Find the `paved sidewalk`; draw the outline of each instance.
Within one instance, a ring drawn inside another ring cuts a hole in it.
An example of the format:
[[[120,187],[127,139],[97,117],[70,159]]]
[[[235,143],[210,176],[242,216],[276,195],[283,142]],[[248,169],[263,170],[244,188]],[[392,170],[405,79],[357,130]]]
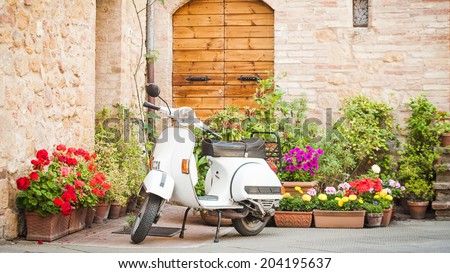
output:
[[[213,243],[216,227],[204,225],[200,215],[190,212],[183,240],[176,235],[172,237],[162,237],[148,236],[140,245],[132,244],[128,234],[113,234],[127,225],[125,217],[113,220],[109,219],[106,224],[98,224],[49,243],[39,244],[33,241],[17,240],[0,242],[0,252],[7,253],[41,252],[48,253],[110,253],[114,252],[125,253],[171,253],[175,252],[184,253],[210,252],[215,253],[238,253],[242,252],[259,253],[386,253],[394,252],[411,253],[450,253],[450,221],[418,220],[393,221],[390,226],[383,228],[348,229],[286,228],[266,227],[259,235],[252,237],[242,237],[231,227],[222,227],[220,234],[220,243]],[[180,227],[184,212],[184,208],[175,206],[166,206],[162,216],[157,226],[166,227]]]

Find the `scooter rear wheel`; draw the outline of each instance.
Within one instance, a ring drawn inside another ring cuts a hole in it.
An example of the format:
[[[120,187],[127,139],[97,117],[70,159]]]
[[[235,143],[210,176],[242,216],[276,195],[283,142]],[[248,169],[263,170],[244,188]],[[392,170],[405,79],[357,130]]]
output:
[[[263,221],[257,218],[250,214],[244,218],[240,218],[232,219],[233,226],[239,234],[243,235],[244,236],[254,236],[260,233],[264,228],[269,220],[270,217],[266,217]]]
[[[132,242],[137,244],[143,241],[146,237],[156,217],[161,205],[162,197],[149,193],[146,197],[141,207],[133,225],[131,232],[131,238]]]

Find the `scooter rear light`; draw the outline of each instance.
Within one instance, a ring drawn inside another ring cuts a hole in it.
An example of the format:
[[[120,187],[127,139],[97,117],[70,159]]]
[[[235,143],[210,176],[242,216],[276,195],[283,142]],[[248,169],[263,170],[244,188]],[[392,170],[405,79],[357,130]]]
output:
[[[182,173],[187,174],[189,174],[189,159],[183,159],[182,162],[182,167],[181,165]]]
[[[153,168],[153,160],[154,160],[153,156],[150,156],[149,159],[149,169],[152,170]]]

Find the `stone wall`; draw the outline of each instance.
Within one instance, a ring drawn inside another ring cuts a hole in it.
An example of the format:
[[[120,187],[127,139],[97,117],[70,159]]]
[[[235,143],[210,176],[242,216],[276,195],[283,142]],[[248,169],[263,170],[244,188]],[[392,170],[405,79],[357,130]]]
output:
[[[114,0],[97,0],[97,7],[96,30],[97,35],[96,40],[96,111],[101,111],[104,107],[109,108],[118,103],[128,106],[137,106],[138,101],[137,96],[137,89],[141,97],[145,82],[145,61],[144,57],[145,49],[145,0],[136,0],[136,9],[132,1]],[[139,25],[138,17],[142,24]],[[137,11],[141,11],[138,15]]]
[[[1,125],[0,134],[0,238],[11,239],[18,235],[17,214],[15,207],[15,197],[17,192],[15,178],[25,174],[26,168],[31,166],[30,161],[37,149],[50,148],[59,143],[92,149],[93,143],[95,89],[95,11],[96,4],[94,0],[52,1],[48,0],[0,0],[0,121]]]
[[[369,27],[353,28],[352,9],[352,0],[311,1],[297,0],[267,0],[266,3],[274,9],[275,17],[275,74],[279,75],[286,72],[287,76],[278,83],[287,91],[288,97],[306,96],[315,116],[324,117],[326,108],[331,108],[337,117],[342,99],[357,94],[364,94],[374,99],[385,102],[394,107],[398,121],[403,122],[408,115],[405,104],[412,97],[425,93],[439,110],[450,111],[449,46],[449,7],[448,0],[415,0],[407,1],[397,0],[381,1],[369,0]],[[172,22],[171,15],[188,1],[184,0],[166,1],[166,6],[156,5],[156,27],[155,48],[161,52],[161,57],[155,66],[156,70],[155,80],[161,87],[165,98],[171,99]]]

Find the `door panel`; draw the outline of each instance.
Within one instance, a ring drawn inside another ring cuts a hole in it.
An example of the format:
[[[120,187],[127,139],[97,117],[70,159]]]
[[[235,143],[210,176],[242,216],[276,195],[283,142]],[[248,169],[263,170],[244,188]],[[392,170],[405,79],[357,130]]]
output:
[[[244,111],[243,106],[257,106],[252,99],[256,89],[256,77],[267,78],[266,71],[273,71],[274,57],[274,21],[273,10],[262,1],[254,0],[192,0],[182,7],[173,15],[173,105],[177,107],[185,105],[195,108],[198,116],[204,118],[210,115],[215,111],[223,109],[228,105],[241,107],[240,113]]]

